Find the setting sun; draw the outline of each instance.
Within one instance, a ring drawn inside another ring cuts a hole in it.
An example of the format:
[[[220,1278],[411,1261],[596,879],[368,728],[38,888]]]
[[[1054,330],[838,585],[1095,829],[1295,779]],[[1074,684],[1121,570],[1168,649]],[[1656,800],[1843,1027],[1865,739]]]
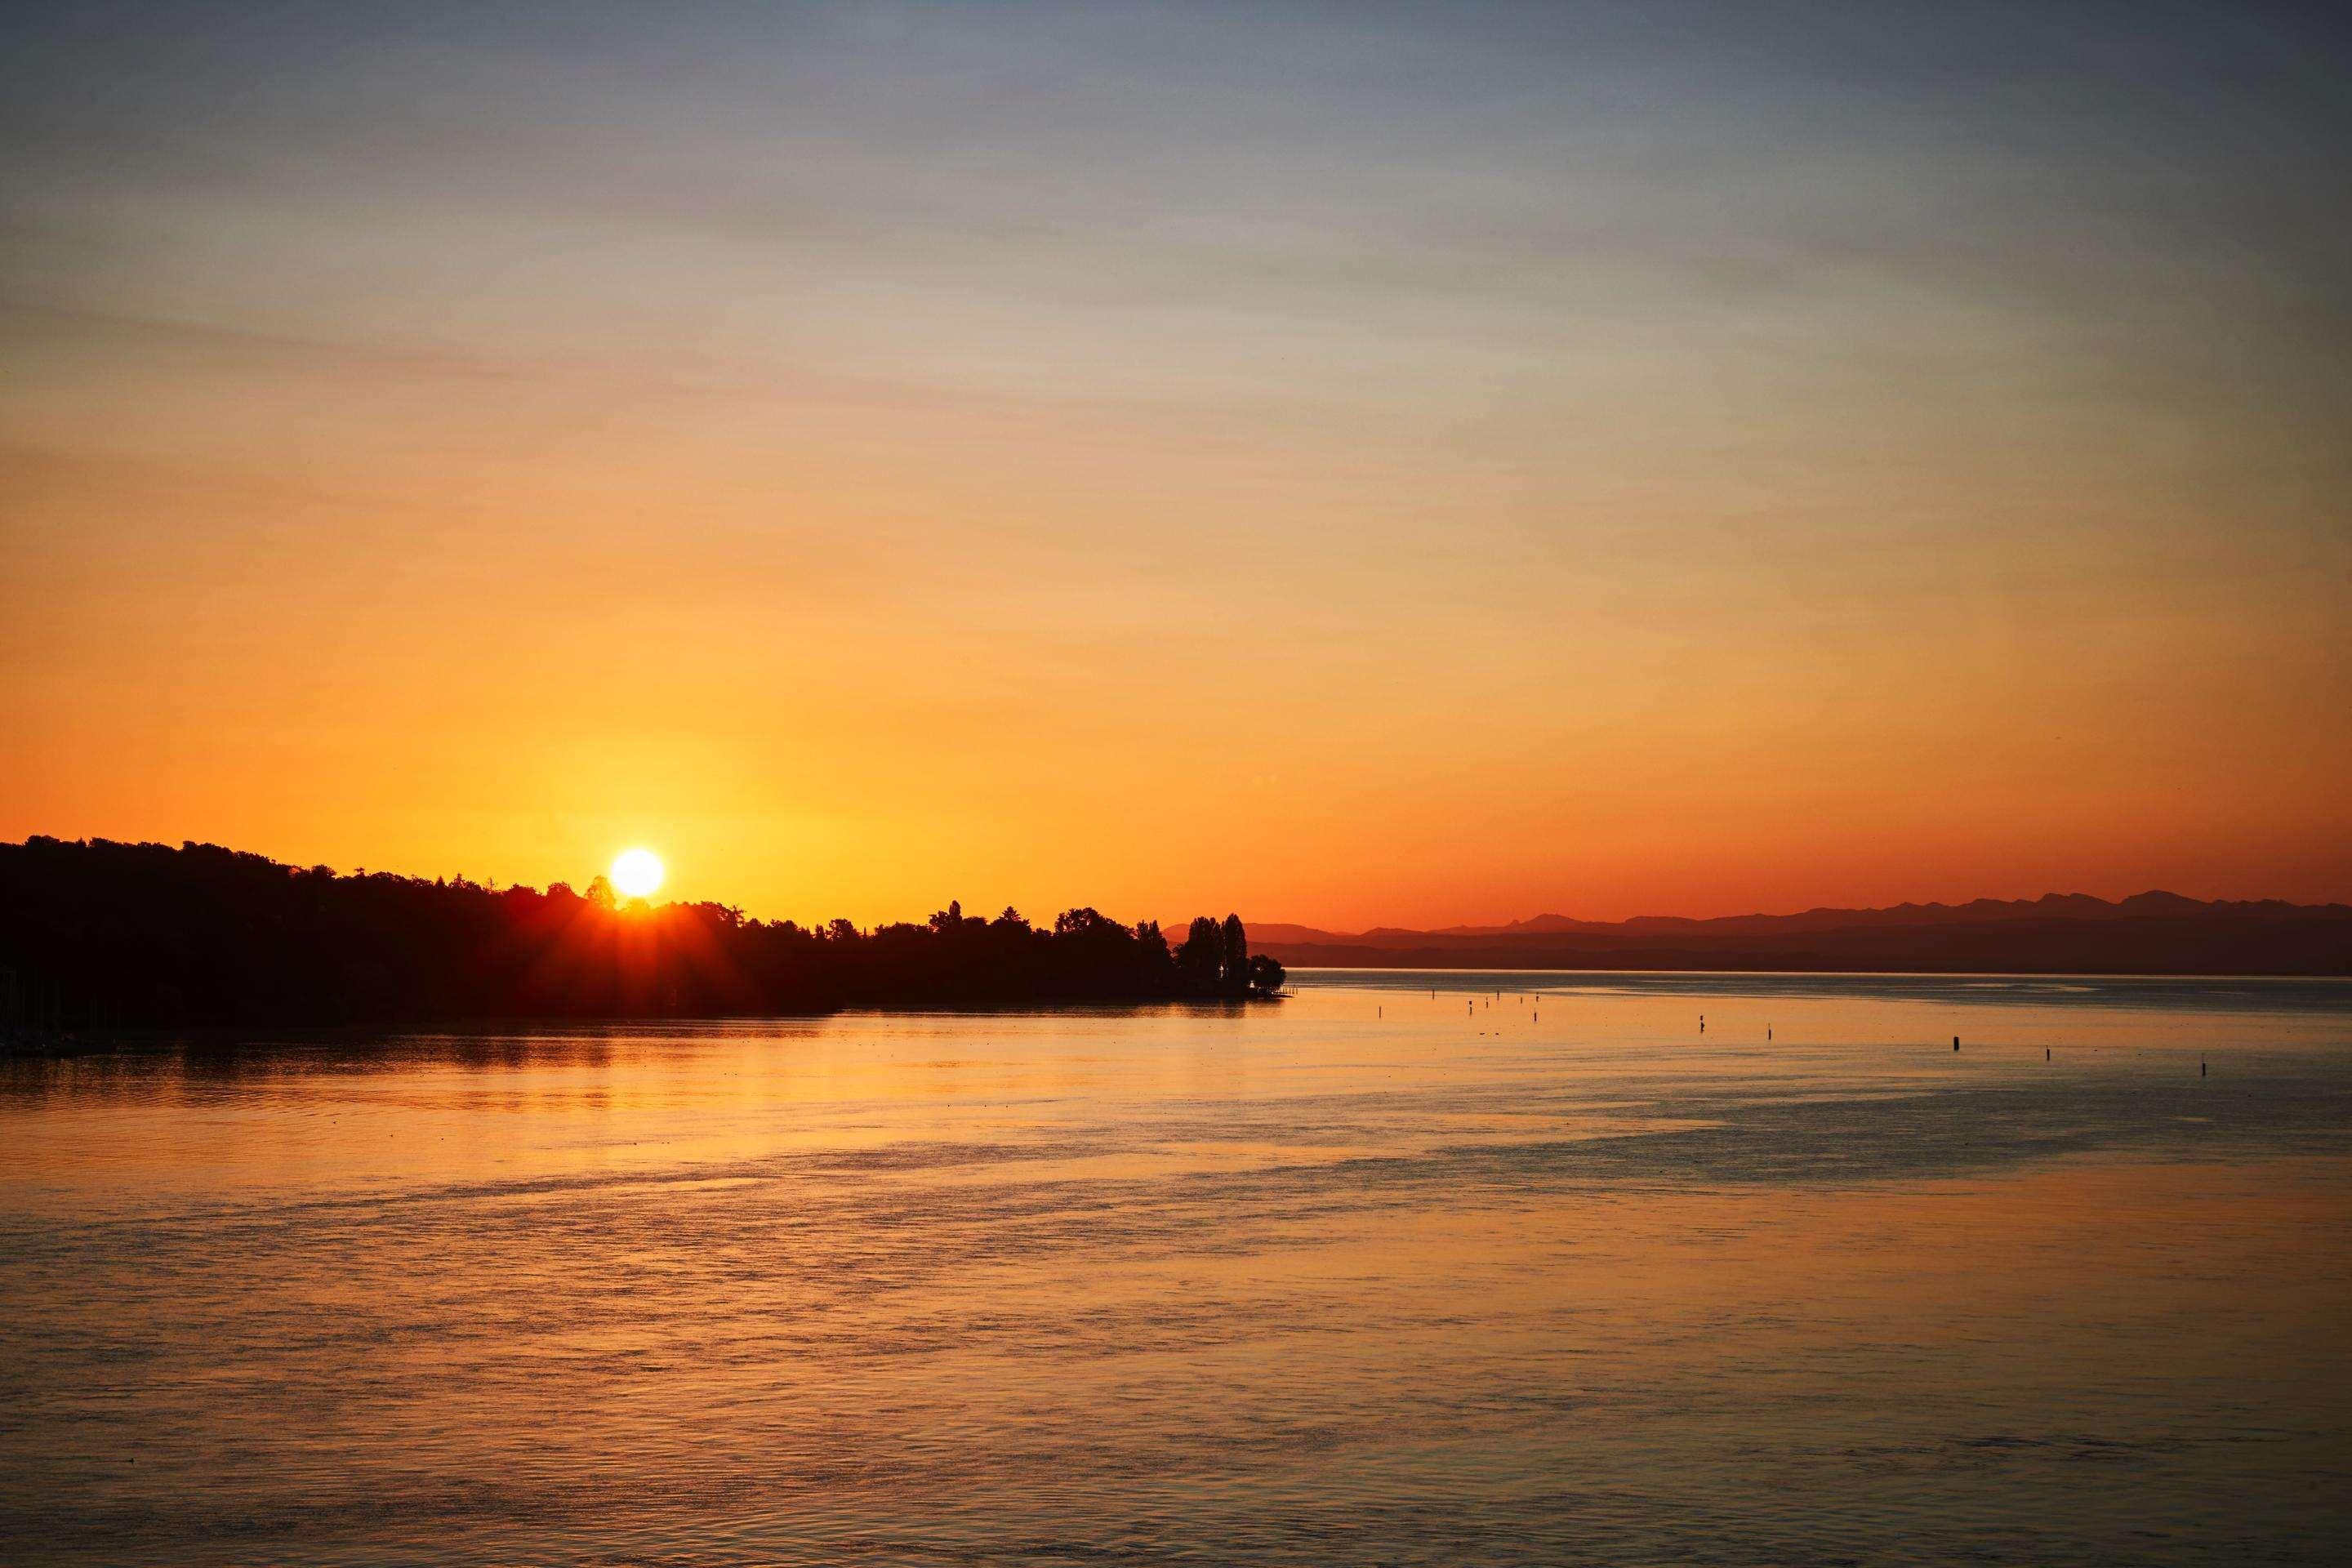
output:
[[[659,889],[665,878],[665,868],[660,858],[649,850],[641,847],[625,850],[614,858],[610,868],[610,880],[619,892],[629,898],[646,898]]]

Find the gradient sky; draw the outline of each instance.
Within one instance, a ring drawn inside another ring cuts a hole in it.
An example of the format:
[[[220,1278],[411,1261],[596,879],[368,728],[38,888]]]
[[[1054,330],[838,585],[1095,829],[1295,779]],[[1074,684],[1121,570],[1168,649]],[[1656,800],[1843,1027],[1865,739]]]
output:
[[[1166,918],[1208,910],[1336,925],[1769,909],[2068,890],[2352,899],[2352,36],[2323,8],[2105,6],[328,5],[11,6],[0,88],[0,835],[212,839],[305,863],[579,883],[630,842],[663,851],[676,892],[800,919],[919,917],[946,900]]]

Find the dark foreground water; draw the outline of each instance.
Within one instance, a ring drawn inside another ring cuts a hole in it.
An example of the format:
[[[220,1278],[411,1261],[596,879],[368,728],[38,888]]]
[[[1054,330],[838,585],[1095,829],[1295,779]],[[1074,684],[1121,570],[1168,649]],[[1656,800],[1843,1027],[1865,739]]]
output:
[[[348,1037],[0,1066],[0,1559],[11,1563],[1984,1563],[2343,1562],[2352,1531],[2352,986],[2321,984],[1310,974],[1280,1007],[1045,1016],[861,1016],[809,1023]]]

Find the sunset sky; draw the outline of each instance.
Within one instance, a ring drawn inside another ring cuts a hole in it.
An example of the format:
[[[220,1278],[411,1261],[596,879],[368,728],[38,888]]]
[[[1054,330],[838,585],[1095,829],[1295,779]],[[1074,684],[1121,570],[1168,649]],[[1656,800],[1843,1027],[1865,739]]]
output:
[[[580,884],[632,843],[668,860],[667,894],[804,920],[1090,902],[1127,920],[1215,911],[1333,926],[1763,910],[2068,891],[2352,898],[2352,31],[2319,6],[341,5],[294,4],[13,7],[0,93],[0,835],[212,840],[298,862]]]

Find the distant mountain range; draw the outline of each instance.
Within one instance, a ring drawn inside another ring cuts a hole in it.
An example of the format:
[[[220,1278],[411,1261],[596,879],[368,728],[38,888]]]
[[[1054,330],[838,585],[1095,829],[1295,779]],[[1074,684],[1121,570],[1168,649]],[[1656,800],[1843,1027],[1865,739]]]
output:
[[[1350,934],[1266,921],[1248,926],[1253,946],[1294,967],[1469,968],[2064,973],[2352,975],[2352,905],[2296,905],[2278,900],[2204,901],[2158,890],[2114,901],[2081,894],[2052,894],[2032,900],[1979,900],[1958,905],[1907,903],[1880,910],[1816,909],[1788,915],[1745,915],[1706,920],[1653,915],[1606,923],[1549,913],[1499,926],[1457,926],[1427,931],[1385,927]]]

